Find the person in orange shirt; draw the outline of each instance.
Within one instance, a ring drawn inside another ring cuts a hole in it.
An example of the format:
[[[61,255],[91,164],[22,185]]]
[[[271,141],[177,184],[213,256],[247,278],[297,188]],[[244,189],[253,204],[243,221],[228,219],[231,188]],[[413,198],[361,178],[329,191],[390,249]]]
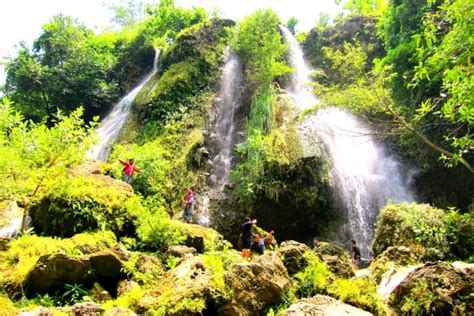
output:
[[[124,166],[122,173],[123,171],[123,181],[130,184],[132,176],[134,172],[139,173],[141,173],[141,171],[137,168],[134,166],[134,159],[130,159],[129,162],[126,162],[120,159],[119,158],[119,162]]]

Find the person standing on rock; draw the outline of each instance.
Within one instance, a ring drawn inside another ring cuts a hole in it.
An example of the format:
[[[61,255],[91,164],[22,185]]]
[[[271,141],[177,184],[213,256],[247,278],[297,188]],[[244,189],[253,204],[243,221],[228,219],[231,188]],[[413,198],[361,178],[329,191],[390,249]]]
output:
[[[184,207],[185,205],[184,214],[184,218],[187,223],[190,223],[192,220],[194,205],[194,191],[193,193],[194,187],[192,186],[188,188],[184,201]]]
[[[351,255],[352,263],[358,268],[360,267],[361,255],[359,247],[357,247],[356,242],[355,240],[351,240],[352,247],[351,251]]]
[[[123,173],[123,181],[129,184],[130,184],[132,176],[134,172],[139,173],[141,173],[141,171],[137,168],[134,166],[134,159],[130,159],[129,162],[126,162],[120,159],[119,158],[119,162],[124,166],[122,173]]]
[[[251,219],[247,217],[246,216],[245,221],[242,225],[242,246],[243,244],[242,256],[245,260],[246,259],[250,256],[251,252],[250,247],[251,249],[252,241],[252,237],[251,239],[253,225],[257,223],[256,219],[251,220]]]

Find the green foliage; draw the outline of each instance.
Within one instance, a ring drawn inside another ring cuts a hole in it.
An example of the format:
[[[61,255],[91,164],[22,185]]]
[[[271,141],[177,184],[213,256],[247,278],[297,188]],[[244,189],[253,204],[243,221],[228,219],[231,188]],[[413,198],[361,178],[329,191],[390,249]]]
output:
[[[447,231],[444,211],[429,206],[425,204],[413,204],[389,205],[382,209],[379,215],[373,246],[374,254],[378,255],[390,246],[404,246],[409,247],[418,254],[422,260],[427,260],[440,259],[444,258],[448,251]]]
[[[474,215],[471,213],[462,214],[451,208],[447,213],[445,219],[446,225],[447,241],[450,247],[450,256],[467,260],[472,261],[472,257],[474,253]]]
[[[313,296],[317,294],[324,293],[328,284],[328,278],[330,277],[331,273],[329,269],[324,262],[323,262],[312,252],[308,252],[304,254],[304,256],[307,262],[307,265],[303,271],[299,272],[294,276],[296,284],[298,294],[302,297],[309,297]]]
[[[169,42],[173,41],[178,33],[186,28],[203,21],[207,18],[207,12],[202,8],[198,7],[194,7],[191,9],[184,9],[177,6],[176,5],[174,0],[161,0],[156,7],[148,7],[147,12],[150,17],[146,20],[146,28],[149,33],[149,37],[153,38],[160,37],[165,38]]]
[[[371,312],[377,315],[385,315],[386,313],[385,306],[382,304],[380,295],[377,292],[377,285],[371,278],[363,278],[343,279],[337,278],[327,289],[328,293],[341,301]]]
[[[2,293],[1,295],[0,293],[0,315],[15,315],[16,313],[16,309],[13,303],[7,296]]]
[[[83,285],[79,284],[64,284],[64,290],[65,290],[61,297],[63,303],[68,304],[66,305],[71,305],[82,302],[91,300],[89,292],[85,289]]]
[[[4,287],[14,292],[19,288],[26,276],[35,265],[40,256],[57,252],[62,251],[70,255],[82,255],[82,249],[93,249],[98,251],[114,247],[117,242],[112,232],[99,232],[88,234],[78,234],[69,239],[65,239],[46,237],[41,237],[34,235],[26,235],[11,241],[9,245],[9,249],[5,251],[0,251],[0,284]]]
[[[72,178],[64,178],[49,187],[41,199],[32,203],[30,212],[38,232],[48,235],[69,237],[74,234],[97,229],[110,230],[119,235],[133,232],[133,220],[139,214],[145,211],[138,196],[133,195],[125,188],[119,186],[114,182],[109,183],[101,178],[76,176]]]
[[[287,27],[294,36],[296,34],[296,30],[295,28],[299,21],[298,20],[296,17],[293,16],[287,21],[286,25]]]
[[[51,21],[43,26],[43,33],[35,40],[32,51],[24,45],[17,58],[7,65],[6,92],[20,107],[24,114],[38,120],[55,112],[56,106],[68,113],[82,105],[86,108],[87,119],[90,120],[95,114],[100,113],[100,108],[109,106],[119,95],[118,87],[115,81],[110,82],[110,70],[116,62],[116,58],[112,52],[112,47],[103,41],[99,42],[95,41],[93,33],[81,24],[69,17],[60,15],[53,17]]]
[[[147,211],[140,213],[138,219],[136,220],[137,230],[136,232],[140,240],[147,248],[157,250],[165,251],[169,246],[182,244],[185,240],[185,230],[183,226],[184,224],[180,222],[171,220],[168,214],[162,209],[157,209],[153,212]]]
[[[91,131],[82,119],[83,109],[79,108],[67,117],[60,112],[51,120],[52,126],[47,127],[45,123],[34,123],[30,121],[25,121],[21,115],[12,108],[12,104],[5,98],[0,104],[0,161],[4,168],[0,178],[0,199],[5,200],[24,200],[26,204],[24,211],[26,216],[29,203],[42,191],[45,186],[54,184],[61,180],[66,173],[68,168],[72,167],[84,159],[86,149],[91,145]]]
[[[344,8],[348,10],[353,14],[366,15],[370,16],[381,17],[384,13],[387,8],[388,4],[388,0],[369,0],[371,1],[363,0],[349,0],[345,2]]]
[[[294,288],[290,288],[283,296],[281,299],[281,303],[276,306],[277,307],[272,307],[267,311],[266,316],[271,316],[282,315],[297,299],[296,292],[295,294]]]
[[[278,30],[278,26],[281,22],[275,12],[270,9],[262,9],[255,12],[250,16],[247,17],[241,22],[234,46],[244,64],[248,77],[250,78],[255,89],[267,90],[270,86],[275,76],[280,76],[290,72],[290,68],[279,60],[284,56],[287,47],[282,44],[281,35]]]

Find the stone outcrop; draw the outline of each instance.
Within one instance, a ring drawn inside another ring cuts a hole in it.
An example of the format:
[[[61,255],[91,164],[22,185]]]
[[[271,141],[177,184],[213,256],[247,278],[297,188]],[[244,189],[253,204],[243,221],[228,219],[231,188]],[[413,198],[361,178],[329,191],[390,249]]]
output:
[[[472,299],[472,293],[474,293],[474,277],[472,272],[466,273],[457,271],[452,265],[442,262],[428,263],[414,270],[397,286],[393,292],[389,303],[396,311],[401,313],[420,314],[450,315],[455,314],[471,315],[474,314],[474,302]]]
[[[61,288],[65,284],[90,284],[94,281],[96,277],[93,272],[90,263],[88,259],[74,256],[69,256],[65,254],[59,253],[57,254],[41,256],[34,267],[27,276],[24,282],[24,287],[30,292],[36,292],[43,293],[53,289]]]
[[[314,251],[319,254],[323,261],[327,265],[330,270],[336,277],[349,278],[354,277],[355,275],[350,258],[348,252],[344,249],[334,244],[325,242],[321,242],[319,247],[315,248]]]
[[[163,261],[164,260],[165,262],[168,258],[172,257],[183,258],[188,258],[193,256],[197,254],[197,250],[195,248],[184,246],[170,246],[165,253]]]
[[[99,253],[91,255],[89,259],[90,261],[90,265],[97,276],[107,279],[112,280],[119,280],[124,278],[127,276],[122,272],[123,264],[119,258],[114,252],[110,251],[104,251]]]
[[[278,303],[283,295],[288,289],[291,283],[286,269],[277,252],[270,252],[253,260],[252,262],[243,264],[236,264],[226,273],[225,278],[226,284],[231,288],[232,294],[230,301],[219,309],[219,313],[223,315],[253,315],[257,314],[267,306]]]
[[[78,303],[73,306],[71,310],[71,314],[75,316],[98,316],[103,314],[104,313],[104,309],[102,308],[100,304],[89,302],[85,302],[87,303]]]
[[[402,246],[398,246],[394,247],[389,247],[371,263],[369,269],[372,273],[371,274],[374,279],[376,283],[380,283],[384,274],[388,272],[391,274],[396,271],[398,267],[409,266],[415,265],[419,263],[416,256],[410,248]]]
[[[307,260],[304,256],[304,254],[312,250],[306,245],[295,241],[286,241],[281,244],[278,250],[278,254],[282,257],[283,263],[287,270],[290,275],[294,275],[298,272],[303,270],[307,264]]]
[[[335,299],[328,296],[321,295],[317,295],[311,298],[303,299],[291,305],[282,315],[289,316],[306,315],[329,316],[339,316],[343,315],[364,316],[368,316],[373,314],[357,308],[347,304],[342,303]]]
[[[156,279],[164,274],[164,269],[163,264],[159,260],[154,257],[148,255],[142,254],[140,254],[138,259],[136,262],[135,267],[138,272],[142,274],[147,274]],[[140,280],[137,280],[138,283],[144,283]]]

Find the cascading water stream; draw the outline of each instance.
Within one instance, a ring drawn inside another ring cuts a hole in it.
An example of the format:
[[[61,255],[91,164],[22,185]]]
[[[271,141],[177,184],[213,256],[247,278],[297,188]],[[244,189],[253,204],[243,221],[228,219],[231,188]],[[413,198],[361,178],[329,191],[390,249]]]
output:
[[[96,130],[98,135],[99,142],[88,150],[87,155],[87,159],[95,159],[103,161],[106,161],[111,151],[112,146],[129,115],[131,106],[136,96],[142,88],[157,71],[157,68],[160,52],[157,48],[152,70],[141,80],[139,84],[118,102],[114,106],[110,114],[107,115],[101,122],[99,126]]]
[[[379,211],[389,201],[396,203],[413,201],[414,199],[402,174],[402,168],[396,157],[389,155],[382,145],[373,138],[374,132],[357,118],[347,111],[338,108],[330,107],[318,111],[315,115],[306,117],[299,128],[306,155],[311,155],[320,150],[312,148],[320,145],[318,140],[322,141],[325,150],[330,160],[331,169],[330,173],[335,191],[342,203],[346,223],[339,231],[339,239],[344,242],[350,239],[355,239],[360,247],[363,257],[367,257],[370,252],[370,245],[373,238],[375,221]],[[295,69],[287,90],[298,110],[301,111],[319,102],[308,87],[311,82],[310,70],[304,61],[303,52],[299,44],[288,29],[282,26],[282,30],[289,48],[290,63]]]
[[[209,137],[211,166],[207,189],[200,197],[200,210],[198,216],[198,221],[201,225],[208,226],[210,222],[209,213],[209,200],[218,198],[225,186],[229,181],[229,174],[233,164],[233,149],[235,144],[237,131],[235,117],[240,105],[240,89],[242,77],[242,70],[237,55],[227,49],[226,53],[227,59],[222,71],[220,87],[216,101],[213,110],[211,120],[211,132]]]

